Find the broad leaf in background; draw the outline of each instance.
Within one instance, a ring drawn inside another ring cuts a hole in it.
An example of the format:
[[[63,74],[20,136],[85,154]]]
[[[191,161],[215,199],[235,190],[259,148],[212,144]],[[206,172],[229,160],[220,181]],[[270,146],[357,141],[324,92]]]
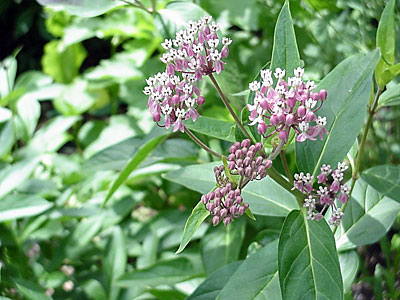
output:
[[[176,254],[182,252],[189,242],[196,231],[202,223],[208,216],[210,213],[205,207],[203,203],[199,201],[199,202],[192,211],[191,215],[189,217],[186,222],[182,236],[181,241],[179,248],[176,252]]]
[[[350,251],[346,251],[346,252],[339,253],[339,261],[342,275],[344,288],[344,292],[347,293],[350,289],[353,282],[356,277],[358,271],[359,263],[359,258],[357,253],[354,249]]]
[[[187,22],[191,20],[195,21],[199,20],[202,16],[209,15],[202,8],[195,4],[190,2],[183,2],[177,1],[175,2],[171,2],[166,5],[164,9],[159,10],[155,17],[154,21],[157,28],[162,35],[166,38],[174,38],[177,31],[185,26]]]
[[[56,10],[65,10],[69,13],[73,15],[77,15],[83,17],[92,17],[100,15],[115,7],[120,5],[124,5],[124,3],[116,0],[98,0],[94,1],[90,0],[37,0],[38,3],[44,6],[48,6]]]
[[[19,278],[15,278],[14,281],[19,291],[29,300],[49,300],[49,298],[45,295],[43,290],[41,286],[37,285],[37,284],[27,280]]]
[[[113,183],[102,205],[104,206],[117,189],[121,186],[131,173],[139,166],[142,161],[148,157],[153,150],[163,141],[167,138],[169,134],[168,132],[164,132],[164,134],[158,135],[150,139],[141,147],[138,150],[135,154],[120,173],[116,179]]]
[[[16,105],[17,115],[16,124],[19,125],[17,129],[20,134],[22,139],[26,142],[30,139],[34,132],[38,123],[40,116],[41,112],[41,108],[39,102],[35,98],[28,94],[29,95],[25,95],[19,99]]]
[[[381,95],[379,98],[378,103],[378,109],[385,106],[391,106],[400,105],[400,84],[396,84],[392,86],[388,85],[386,90]]]
[[[185,122],[185,126],[189,129],[202,134],[231,142],[236,142],[235,138],[234,129],[235,124],[231,122],[225,121],[220,120],[212,118],[202,116],[196,120],[196,122],[189,120]]]
[[[388,197],[400,203],[400,165],[382,165],[380,166],[376,166],[364,171],[361,176],[365,181],[379,192]]]
[[[383,89],[385,85],[393,79],[400,71],[400,64],[395,65],[395,15],[394,11],[395,5],[395,0],[389,0],[381,16],[378,27],[377,31],[376,40],[376,46],[381,49],[381,54],[382,56],[377,66],[376,65],[375,76],[376,80],[380,88]]]
[[[362,245],[371,244],[379,240],[390,228],[400,210],[400,204],[392,199],[381,194],[361,178],[357,181],[353,190],[351,199],[350,199],[340,226],[335,235],[338,250],[341,251],[354,248]]]
[[[108,294],[110,300],[119,299],[120,288],[116,284],[116,279],[122,275],[125,271],[127,259],[126,247],[123,232],[119,226],[115,226],[112,230],[112,234],[107,248],[106,255],[104,259],[104,272],[107,278],[108,284]]]
[[[28,159],[20,161],[0,170],[0,198],[12,191],[28,178],[29,178],[31,174],[35,169],[39,162],[39,158],[35,158],[31,159]]]
[[[170,285],[187,280],[194,277],[200,276],[203,272],[200,266],[196,264],[191,260],[185,257],[179,257],[173,259],[160,261],[150,267],[130,272],[123,275],[118,281],[118,285],[122,287],[141,286],[146,286],[155,287],[161,285]]]
[[[209,231],[202,240],[200,245],[203,264],[207,275],[212,273],[221,267],[237,260],[238,259],[245,232],[246,218],[241,218],[234,222],[233,222],[227,226],[222,226],[210,228]]]
[[[327,124],[326,129],[330,132],[321,142],[320,140],[314,141],[296,142],[296,162],[299,170],[311,173],[314,177],[322,164],[330,164],[333,168],[336,167],[337,163],[342,161],[354,143],[363,123],[366,112],[367,104],[371,93],[372,73],[380,56],[378,49],[368,54],[356,54],[347,59],[342,62],[319,83],[318,89],[326,89],[328,92],[328,97],[317,114],[327,118]]]
[[[29,196],[21,194],[12,194],[0,200],[0,222],[22,218],[27,217],[34,216],[39,214],[47,210],[53,206],[53,204],[42,198],[37,196]]]
[[[6,124],[4,124],[0,132],[0,157],[1,157],[9,152],[12,148],[14,144],[15,140],[14,125],[13,120],[9,120]]]
[[[249,203],[251,211],[256,215],[281,216],[285,216],[292,210],[298,208],[297,202],[294,196],[272,180],[269,176],[263,179],[264,180],[250,182],[243,190],[242,194],[244,201]],[[209,192],[215,185],[215,181],[214,177],[213,168],[218,163],[211,163],[207,164],[193,165],[181,168],[175,171],[169,172],[163,177],[169,180],[183,185],[188,188],[204,194]]]
[[[300,58],[297,45],[291,14],[290,15],[289,1],[285,1],[285,3],[280,12],[277,22],[275,26],[274,37],[274,41],[272,53],[271,65],[271,69],[274,73],[275,68],[280,68],[286,70],[285,77],[293,76],[293,70],[298,67],[300,67]]]
[[[288,215],[284,223],[279,240],[278,255],[278,260],[279,278],[283,299],[299,299],[299,295],[305,299],[316,299],[343,300],[343,285],[339,262],[334,239],[331,230],[324,219],[319,221],[307,220],[305,211],[294,210]]]

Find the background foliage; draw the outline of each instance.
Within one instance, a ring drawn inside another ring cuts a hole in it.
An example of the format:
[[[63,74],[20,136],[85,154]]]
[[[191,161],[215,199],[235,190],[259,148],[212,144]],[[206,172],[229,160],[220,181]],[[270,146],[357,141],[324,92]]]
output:
[[[201,197],[199,192],[207,193],[214,184],[212,169],[213,159],[184,136],[155,127],[147,110],[147,98],[142,93],[146,77],[163,70],[159,59],[162,39],[173,35],[186,21],[210,13],[222,26],[223,32],[233,40],[226,69],[217,79],[224,91],[228,91],[236,109],[240,109],[247,101],[247,87],[263,66],[272,60],[274,27],[284,1],[261,0],[239,1],[142,1],[144,7],[108,0],[94,1],[63,1],[41,0],[37,2],[5,0],[0,5],[2,40],[0,81],[0,296],[12,299],[198,299],[265,299],[281,299],[278,271],[284,273],[288,266],[277,264],[278,250],[288,245],[276,243],[286,215],[298,206],[293,197],[271,181],[266,188],[258,183],[250,184],[245,193],[257,220],[243,218],[227,227],[212,227],[208,221],[199,226],[186,250],[176,255],[186,220]],[[400,240],[399,230],[398,167],[373,167],[400,163],[400,101],[399,84],[394,78],[382,95],[366,144],[361,170],[367,170],[357,183],[343,224],[335,235],[345,294],[348,299],[395,299],[399,298]],[[353,70],[355,81],[368,80],[368,73],[358,77],[362,69],[374,69],[371,53],[365,59],[365,54],[375,49],[377,29],[386,0],[289,1],[300,57],[306,68],[306,78],[320,81],[343,60],[354,54],[345,66]],[[231,119],[208,81],[204,80],[201,87],[206,100],[201,113],[204,117],[188,127],[199,133],[203,141],[219,152],[225,152],[236,136]],[[296,171],[295,151],[299,168],[311,171],[315,164],[300,159],[302,151],[291,146],[287,150],[291,170]],[[400,61],[399,47],[392,53],[382,53],[381,69]],[[332,130],[338,139],[346,134],[345,122]],[[299,219],[296,211],[290,214],[285,224],[286,229]],[[328,76],[320,83],[327,88],[338,83]],[[348,113],[357,110],[361,104],[349,100]],[[369,94],[372,87],[367,85],[352,94]],[[399,15],[395,14],[392,26],[399,32]],[[239,292],[234,288],[243,283],[245,277],[248,288]],[[327,232],[323,225],[316,225],[311,231]],[[386,194],[376,192],[383,187],[395,187]],[[352,163],[356,144],[346,157]],[[398,46],[400,35],[387,32],[382,36],[394,35]],[[400,9],[399,1],[391,1],[396,12]],[[73,266],[74,271],[71,275],[63,266]],[[352,140],[361,128],[352,128]],[[299,246],[305,237],[299,231]],[[366,238],[365,228],[373,229]],[[324,249],[310,249],[318,254]]]

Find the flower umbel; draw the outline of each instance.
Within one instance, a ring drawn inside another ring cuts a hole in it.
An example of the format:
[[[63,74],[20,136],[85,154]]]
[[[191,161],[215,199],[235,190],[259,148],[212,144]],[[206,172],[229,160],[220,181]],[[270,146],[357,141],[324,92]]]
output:
[[[252,121],[250,125],[257,125],[259,134],[268,137],[278,133],[279,138],[286,143],[288,138],[290,129],[293,128],[297,134],[296,142],[302,142],[308,139],[315,140],[317,136],[322,139],[324,134],[328,133],[325,128],[326,122],[326,117],[316,116],[315,114],[321,107],[323,102],[327,97],[327,90],[322,90],[314,93],[315,83],[311,81],[304,82],[302,78],[305,69],[300,68],[294,69],[294,77],[289,77],[287,82],[283,79],[287,71],[277,68],[273,74],[270,69],[260,70],[262,81],[255,81],[249,84],[249,89],[255,93],[254,104],[248,104],[248,108],[250,113],[249,119]],[[274,88],[274,85],[273,75],[277,81]],[[315,125],[309,126],[314,121]]]
[[[318,220],[323,218],[323,214],[330,205],[332,208],[332,213],[328,223],[331,225],[338,226],[344,214],[343,213],[340,208],[336,207],[335,199],[337,199],[343,203],[347,202],[349,197],[350,187],[341,183],[343,179],[343,174],[349,166],[339,162],[337,168],[332,172],[330,165],[322,165],[320,174],[317,176],[319,185],[317,190],[313,188],[313,177],[309,173],[305,174],[302,172],[294,176],[295,180],[293,189],[297,189],[308,196],[304,201],[303,206],[308,208],[308,214],[307,218],[313,220]],[[320,212],[317,211],[317,205],[323,206]],[[331,179],[327,178],[330,174]]]

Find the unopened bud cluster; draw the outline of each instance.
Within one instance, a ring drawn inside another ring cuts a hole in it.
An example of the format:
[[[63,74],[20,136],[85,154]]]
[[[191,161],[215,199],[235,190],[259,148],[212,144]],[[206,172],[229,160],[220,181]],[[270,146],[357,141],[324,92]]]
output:
[[[225,62],[221,61],[229,55],[229,46],[232,41],[224,36],[221,40],[217,34],[219,27],[216,23],[211,21],[211,17],[207,16],[196,22],[190,21],[184,30],[178,31],[175,39],[167,39],[162,43],[162,47],[168,51],[162,55],[161,61],[166,64],[166,71],[149,78],[146,80],[148,85],[144,89],[144,94],[148,96],[148,105],[154,121],[160,126],[165,126],[167,129],[173,125],[173,131],[179,130],[184,133],[183,120],[192,119],[194,122],[198,116],[197,108],[205,102],[204,96],[200,96],[200,92],[196,84],[205,75],[209,75],[215,72],[218,74],[224,69]],[[164,117],[164,124],[160,123],[163,115]]]
[[[317,220],[323,218],[323,214],[330,205],[332,209],[332,213],[328,223],[331,225],[338,226],[344,214],[341,209],[336,207],[335,200],[336,198],[344,204],[348,199],[350,190],[349,186],[341,183],[343,179],[344,173],[348,167],[343,163],[339,162],[337,168],[332,171],[330,165],[322,165],[320,174],[317,176],[319,185],[317,190],[313,188],[313,182],[314,178],[309,173],[305,174],[303,173],[295,174],[294,188],[308,195],[303,206],[308,208],[308,219]],[[316,204],[322,205],[321,213],[316,210]],[[331,178],[328,178],[329,174]]]
[[[218,187],[214,190],[205,195],[202,195],[201,200],[213,217],[212,222],[215,227],[221,220],[226,227],[235,218],[241,217],[249,206],[248,203],[244,202],[241,194],[241,190],[233,183],[231,183],[225,175],[225,169],[224,165],[214,167],[214,173]]]
[[[257,142],[255,145],[251,145],[250,139],[245,139],[240,143],[236,142],[231,146],[230,150],[230,154],[228,157],[228,167],[232,175],[239,175],[244,177],[244,180],[250,181],[253,180],[259,180],[263,178],[267,175],[267,171],[272,165],[272,161],[264,157],[262,153],[261,154],[262,144]]]
[[[313,81],[304,82],[302,78],[305,69],[300,68],[294,69],[294,77],[289,77],[287,81],[284,80],[286,71],[276,67],[274,75],[270,69],[261,70],[261,74],[262,82],[256,81],[249,84],[249,89],[255,93],[254,104],[248,104],[248,108],[250,113],[249,119],[252,121],[250,125],[257,125],[259,134],[268,137],[277,134],[280,139],[286,144],[291,127],[296,132],[297,136],[296,141],[302,142],[308,139],[315,140],[317,136],[322,139],[324,134],[328,133],[325,127],[327,118],[315,115],[322,105],[323,101],[327,98],[327,90],[321,90],[318,92],[314,92],[316,87]],[[272,74],[276,80],[275,88]],[[311,123],[316,123],[312,127]]]

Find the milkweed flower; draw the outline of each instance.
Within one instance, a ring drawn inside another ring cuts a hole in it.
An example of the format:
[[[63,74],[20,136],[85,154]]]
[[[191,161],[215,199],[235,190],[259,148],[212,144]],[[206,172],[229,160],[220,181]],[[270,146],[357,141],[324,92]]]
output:
[[[332,208],[332,213],[328,222],[331,225],[338,226],[344,214],[343,213],[340,208],[336,207],[335,199],[339,200],[343,204],[348,201],[350,191],[350,187],[348,185],[342,184],[344,173],[347,170],[348,166],[344,163],[339,162],[337,168],[332,171],[330,165],[323,164],[320,169],[321,173],[317,176],[318,180],[318,188],[314,189],[313,184],[314,178],[309,173],[305,174],[303,172],[294,175],[294,188],[307,195],[307,197],[302,205],[308,209],[308,213],[307,218],[313,220],[318,220],[323,218],[323,214],[330,205]],[[320,212],[317,211],[317,205],[323,206]]]
[[[318,92],[314,92],[316,87],[313,81],[304,82],[302,78],[305,70],[301,68],[295,68],[293,77],[289,77],[287,81],[283,80],[287,71],[277,68],[273,74],[270,69],[260,70],[261,81],[254,81],[249,84],[249,89],[255,93],[254,103],[246,105],[250,113],[249,118],[251,122],[249,125],[253,126],[257,125],[258,133],[262,136],[267,137],[277,134],[282,141],[287,142],[290,130],[293,129],[297,135],[296,141],[301,142],[308,140],[314,140],[318,137],[323,140],[323,135],[329,133],[325,128],[327,122],[325,117],[319,116],[317,117],[315,113],[320,109],[324,101],[327,97],[327,91],[322,89]],[[273,76],[276,82],[275,87]]]

